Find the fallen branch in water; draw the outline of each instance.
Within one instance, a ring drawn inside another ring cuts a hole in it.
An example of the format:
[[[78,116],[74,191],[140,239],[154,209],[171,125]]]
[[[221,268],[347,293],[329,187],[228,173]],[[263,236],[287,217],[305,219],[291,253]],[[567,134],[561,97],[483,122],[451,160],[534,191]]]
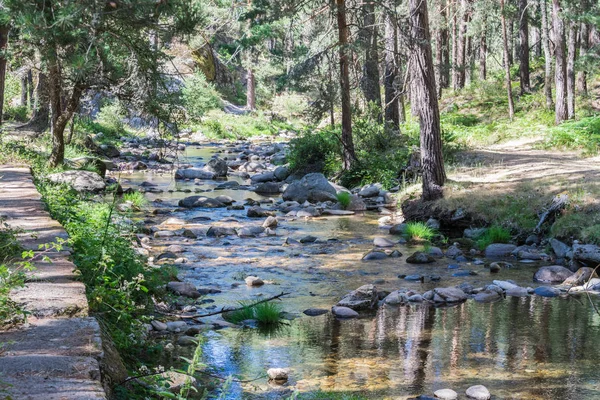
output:
[[[259,304],[265,303],[272,300],[278,299],[286,295],[291,294],[282,292],[281,294],[256,302],[252,304],[236,308],[223,308],[219,311],[217,311],[205,314],[179,315],[181,316],[178,316],[182,319],[200,318],[205,317],[212,316],[220,314],[227,312],[232,312],[242,310],[246,308],[250,308],[255,306]]]

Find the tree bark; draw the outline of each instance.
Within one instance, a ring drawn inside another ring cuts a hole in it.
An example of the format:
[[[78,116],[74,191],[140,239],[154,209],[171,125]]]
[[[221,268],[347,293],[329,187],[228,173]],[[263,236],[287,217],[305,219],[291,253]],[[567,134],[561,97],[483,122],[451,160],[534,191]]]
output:
[[[519,54],[520,64],[520,86],[521,94],[530,93],[531,91],[529,68],[529,28],[528,19],[527,0],[519,0],[519,22],[520,44],[520,50]]]
[[[363,27],[361,31],[361,41],[365,50],[365,60],[363,66],[363,75],[361,81],[361,87],[367,103],[374,103],[377,108],[381,111],[381,96],[379,76],[379,60],[377,47],[378,39],[378,32],[375,19],[375,7],[373,1],[365,1],[362,6],[363,20]]]
[[[500,0],[502,32],[503,42],[504,63],[505,77],[507,88],[509,115],[511,121],[514,117],[514,107],[512,91],[510,72],[510,64],[509,60],[510,54],[510,50],[508,44],[508,38],[507,25],[505,13],[505,0]]]
[[[22,76],[20,80],[21,86],[20,105],[23,107],[27,107],[28,103],[28,92],[29,94],[28,87],[28,81],[26,73],[24,76]]]
[[[487,59],[486,61],[487,53],[486,24],[486,20],[484,17],[483,24],[483,30],[481,34],[479,52],[479,80],[484,82],[487,78]]]
[[[589,48],[590,42],[589,38],[590,34],[590,26],[587,22],[582,22],[580,29],[580,50],[579,57],[582,58],[587,54]],[[579,72],[577,78],[577,85],[578,89],[582,95],[587,96],[588,92],[587,83],[587,73],[586,68],[584,65]],[[586,0],[582,0],[581,5],[582,13],[586,13],[589,12],[589,2]]]
[[[512,66],[514,62],[513,51],[515,46],[514,45],[514,20],[510,19],[507,23],[508,30],[507,31],[507,36],[509,52],[509,66]]]
[[[546,99],[546,106],[548,110],[552,110],[554,107],[552,91],[552,55],[550,49],[550,45],[547,5],[546,0],[540,0],[541,21],[542,41],[542,45],[544,53],[545,63],[545,70],[544,91]]]
[[[337,10],[338,33],[339,41],[338,45],[339,47],[340,79],[342,118],[342,131],[341,140],[343,148],[343,166],[346,170],[351,168],[356,158],[352,134],[351,98],[350,93],[349,64],[347,50],[349,31],[346,18],[346,7],[345,0],[336,0]]]
[[[454,90],[459,90],[465,87],[466,60],[467,40],[467,27],[470,19],[469,0],[461,0],[460,8],[462,15],[460,27],[458,32],[457,47],[457,64],[455,67],[454,72],[456,75],[454,79]]]
[[[576,54],[578,45],[577,40],[578,35],[577,22],[571,21],[569,25],[568,50],[567,63],[567,110],[568,118],[571,119],[575,118],[575,93],[576,75],[575,70]]]
[[[246,72],[247,81],[246,104],[247,109],[252,111],[256,109],[256,92],[254,71],[252,68],[248,68]]]
[[[30,109],[34,109],[34,95],[33,76],[32,69],[29,69],[27,73],[28,90],[29,90],[28,96],[29,98],[29,105]]]
[[[448,44],[448,28],[446,8],[446,0],[440,0],[438,11],[440,15],[440,25],[436,31],[436,55],[435,64],[437,68],[437,78],[438,98],[442,98],[442,89],[448,87],[449,83],[449,70],[448,59],[449,55]]]
[[[4,52],[6,48],[8,43],[8,38],[9,28],[6,24],[5,26],[0,26],[0,125],[2,125],[3,119],[3,110],[5,91],[5,85],[6,67],[7,61]]]
[[[385,112],[385,121],[389,123],[397,130],[400,122],[399,113],[398,93],[396,89],[400,78],[398,72],[398,66],[396,62],[397,52],[398,54],[396,20],[394,12],[395,6],[393,1],[386,2],[385,21],[385,35],[384,82]]]
[[[562,10],[559,0],[553,0],[553,22],[555,41],[555,81],[556,89],[555,112],[555,123],[559,124],[568,118],[567,99],[567,74],[564,21],[562,19]]]
[[[465,77],[464,81],[465,85],[469,85],[472,83],[473,61],[473,43],[472,36],[469,35],[467,38],[466,48],[465,65]]]
[[[443,198],[443,186],[446,178],[443,160],[439,108],[437,97],[428,17],[427,2],[422,0],[409,0],[409,11],[410,15],[413,47],[411,68],[413,72],[413,85],[418,86],[418,97],[413,99],[418,105],[420,128],[420,141],[421,161],[423,169],[423,200],[428,201]]]
[[[451,58],[452,86],[454,91],[458,84],[456,81],[457,77],[458,55],[458,19],[457,15],[458,13],[458,9],[457,0],[449,0],[452,7],[451,6],[452,24],[451,22],[452,50]]]

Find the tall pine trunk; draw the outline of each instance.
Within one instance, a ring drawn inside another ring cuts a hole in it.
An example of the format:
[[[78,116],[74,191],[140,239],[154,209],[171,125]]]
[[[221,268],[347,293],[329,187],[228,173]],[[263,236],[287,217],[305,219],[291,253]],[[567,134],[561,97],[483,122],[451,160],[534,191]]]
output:
[[[589,48],[589,42],[590,26],[586,23],[581,23],[580,40],[580,58],[584,58],[587,53]],[[579,72],[577,78],[577,87],[581,94],[585,96],[589,95],[588,94],[587,81],[587,73],[586,68],[584,65]]]
[[[246,93],[246,108],[251,111],[256,109],[256,85],[254,72],[253,68],[249,67],[246,71],[247,90]]]
[[[390,123],[394,128],[398,129],[400,120],[399,113],[399,109],[398,94],[396,89],[399,80],[398,67],[396,60],[398,51],[397,42],[397,32],[394,0],[386,2],[385,21],[385,37],[384,42],[385,46],[384,63],[384,80],[385,114],[385,121]]]
[[[362,6],[363,18],[363,27],[361,31],[361,41],[365,51],[365,58],[363,66],[363,75],[361,81],[361,87],[367,103],[373,103],[381,111],[381,97],[379,77],[379,60],[377,47],[378,39],[378,33],[375,18],[375,7],[373,1],[365,1]]]
[[[32,109],[34,108],[34,95],[33,76],[32,69],[29,69],[27,73],[28,91],[29,91],[28,95],[29,99],[29,108]]]
[[[509,63],[510,51],[508,41],[507,23],[505,13],[505,0],[500,0],[501,12],[501,18],[502,32],[504,60],[505,79],[507,87],[508,104],[509,112],[509,118],[512,120],[514,117],[514,107],[512,91],[510,72],[510,61]]]
[[[528,21],[527,0],[519,0],[519,23],[520,45],[519,57],[520,67],[520,89],[522,94],[531,92],[529,68],[529,26]]]
[[[350,169],[356,159],[355,151],[353,142],[352,131],[351,101],[350,92],[349,63],[348,54],[348,41],[349,31],[346,16],[346,7],[345,0],[336,0],[339,44],[340,80],[342,116],[342,131],[341,140],[343,148],[343,165],[344,169]]]
[[[437,78],[438,98],[442,98],[442,89],[448,87],[449,83],[449,67],[447,63],[448,53],[448,33],[446,7],[446,3],[444,0],[440,0],[438,11],[440,15],[440,24],[436,32],[436,52],[435,63],[437,70]]]
[[[451,67],[452,87],[455,91],[458,84],[456,80],[458,76],[457,69],[459,63],[458,58],[458,32],[459,28],[458,19],[458,5],[457,0],[449,0],[451,5],[451,10],[450,15],[452,15],[451,30],[452,49],[451,58]]]
[[[576,55],[578,44],[578,35],[577,22],[571,21],[569,25],[568,47],[567,66],[567,106],[568,118],[571,119],[575,118],[575,92],[576,76],[575,69]]]
[[[428,18],[427,2],[422,0],[409,0],[409,11],[410,15],[413,46],[411,67],[413,72],[413,84],[419,88],[416,92],[418,96],[412,100],[418,104],[418,109],[420,125],[420,142],[421,160],[423,171],[423,200],[428,201],[443,198],[443,186],[446,178],[443,160],[439,108],[436,91],[435,77]]]
[[[28,87],[28,81],[27,74],[26,74],[22,76],[20,80],[21,86],[20,105],[23,107],[27,107],[28,103],[28,92],[29,94]]]
[[[559,124],[568,118],[567,97],[567,66],[565,42],[565,31],[564,22],[562,19],[562,10],[559,0],[552,0],[553,4],[553,21],[555,44],[555,61],[556,59],[555,72],[556,98],[555,103],[555,123]]]
[[[546,99],[546,106],[548,110],[552,110],[554,106],[552,91],[552,55],[550,49],[550,43],[548,19],[547,0],[540,0],[541,23],[542,39],[542,47],[544,52],[545,64],[544,87],[544,91]]]
[[[6,69],[7,61],[4,52],[6,48],[8,43],[9,25],[0,26],[0,126],[3,121],[3,110],[5,91],[5,85]]]
[[[462,14],[460,26],[458,30],[456,64],[454,71],[455,76],[454,79],[454,90],[459,90],[465,87],[466,62],[467,42],[467,28],[470,17],[469,2],[468,0],[461,0],[460,11]]]
[[[486,33],[487,35],[486,28],[486,20],[484,17],[483,24],[483,29],[481,34],[479,50],[479,80],[484,82],[487,78],[487,44]]]

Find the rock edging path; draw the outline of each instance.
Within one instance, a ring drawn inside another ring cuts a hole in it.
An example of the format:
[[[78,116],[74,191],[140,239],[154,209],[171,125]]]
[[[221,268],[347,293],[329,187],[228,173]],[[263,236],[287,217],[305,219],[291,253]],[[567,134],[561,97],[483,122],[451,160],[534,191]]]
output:
[[[13,291],[10,297],[31,314],[26,325],[0,332],[0,398],[57,400],[78,399],[107,399],[101,382],[100,363],[103,353],[99,324],[95,318],[89,316],[84,284],[76,280],[75,265],[68,260],[70,252],[65,249],[47,254],[52,262],[38,261],[33,263],[35,267],[24,288]],[[39,251],[39,245],[55,242],[57,237],[67,238],[67,234],[61,225],[50,217],[34,184],[29,167],[0,166],[0,214],[9,226],[23,231],[18,239],[25,250]]]

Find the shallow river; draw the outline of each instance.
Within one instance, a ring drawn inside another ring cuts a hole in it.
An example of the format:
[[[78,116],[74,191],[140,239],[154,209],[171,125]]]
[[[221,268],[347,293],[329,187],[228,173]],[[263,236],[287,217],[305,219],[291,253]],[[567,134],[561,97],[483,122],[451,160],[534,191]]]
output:
[[[360,257],[371,248],[374,236],[388,237],[387,231],[379,228],[376,212],[357,216],[291,220],[281,219],[276,238],[214,238],[154,240],[152,245],[160,248],[174,243],[184,245],[189,263],[181,265],[180,276],[200,287],[219,289],[223,292],[208,297],[216,302],[205,308],[237,304],[239,300],[258,299],[284,292],[292,293],[281,301],[284,310],[294,318],[274,330],[226,329],[207,332],[203,360],[222,376],[234,375],[237,379],[248,380],[263,375],[269,367],[290,367],[291,373],[287,388],[302,391],[315,390],[356,392],[373,399],[401,399],[449,387],[462,394],[469,385],[484,384],[496,399],[600,399],[600,345],[600,319],[586,298],[509,298],[493,304],[478,304],[471,300],[452,308],[436,308],[425,305],[385,307],[355,320],[337,320],[330,314],[317,317],[304,316],[301,311],[313,307],[330,308],[344,294],[366,283],[375,283],[379,289],[390,290],[406,287],[423,292],[434,287],[451,286],[464,282],[479,286],[491,283],[493,279],[511,279],[524,286],[535,286],[532,276],[538,265],[513,263],[514,267],[492,275],[482,266],[463,263],[459,270],[447,268],[454,260],[442,259],[426,266],[405,264],[405,257],[365,262]],[[262,219],[248,219],[245,211],[197,209],[153,217],[157,225],[169,217],[181,218],[204,230],[213,225],[238,227],[262,224]],[[155,183],[162,189],[208,190],[207,197],[225,194],[242,203],[248,198],[267,199],[252,192],[240,190],[212,190],[220,182],[175,182],[171,176],[138,173],[122,177],[125,186],[135,187],[144,181]],[[290,394],[268,385],[265,378],[249,383],[232,385],[226,398],[286,398]],[[162,199],[153,206],[175,206],[178,200],[192,194],[177,191],[146,195],[151,200]],[[187,161],[194,164],[209,160],[215,148],[186,149]],[[282,246],[286,237],[298,239],[308,234],[319,237],[318,243],[295,246]],[[397,276],[411,274],[438,275],[441,281],[409,282]],[[248,288],[242,280],[246,275],[257,275],[269,283],[259,288]],[[406,256],[419,249],[398,244],[397,248]],[[477,275],[462,277],[453,276],[458,271],[475,271]],[[249,183],[239,178],[231,177],[241,183]]]

